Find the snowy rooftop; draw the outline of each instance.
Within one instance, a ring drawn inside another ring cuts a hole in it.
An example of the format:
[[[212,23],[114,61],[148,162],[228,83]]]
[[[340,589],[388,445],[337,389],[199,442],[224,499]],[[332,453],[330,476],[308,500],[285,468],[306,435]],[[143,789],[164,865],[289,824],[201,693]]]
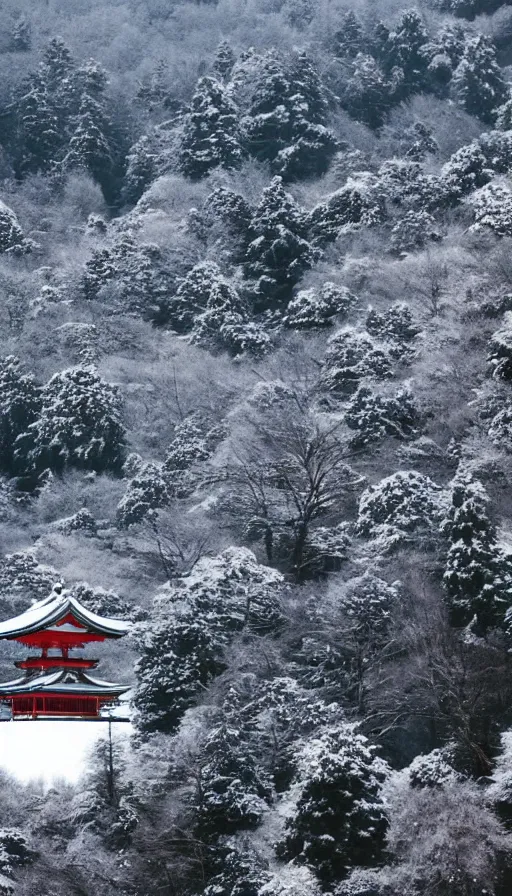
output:
[[[86,609],[67,591],[56,586],[48,598],[34,604],[22,614],[0,623],[0,638],[12,638],[35,633],[56,625],[70,613],[82,627],[88,631],[115,638],[125,635],[131,627],[128,622],[99,616]],[[67,624],[59,630],[67,631]]]
[[[13,695],[19,693],[37,693],[81,695],[81,694],[118,696],[128,691],[129,687],[94,678],[79,670],[60,669],[46,674],[31,676],[25,676],[0,684],[0,697],[4,695]]]

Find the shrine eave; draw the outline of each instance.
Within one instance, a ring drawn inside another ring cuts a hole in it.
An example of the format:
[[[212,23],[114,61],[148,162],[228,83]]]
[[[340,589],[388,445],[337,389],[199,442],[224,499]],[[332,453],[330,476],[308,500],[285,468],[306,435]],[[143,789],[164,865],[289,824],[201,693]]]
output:
[[[28,677],[24,676],[9,682],[5,682],[0,685],[0,699],[21,694],[78,695],[105,697],[118,697],[130,690],[129,687],[97,679],[80,670],[61,669],[55,672]]]
[[[54,592],[50,597],[33,605],[23,613],[17,616],[0,623],[0,639],[9,639],[14,640],[51,629],[63,635],[69,634],[70,637],[76,637],[82,634],[85,641],[90,640],[92,635],[97,635],[98,639],[109,638],[118,638],[124,636],[130,630],[130,624],[125,621],[98,616],[85,608],[74,598],[65,592],[58,594]],[[73,623],[65,621],[67,617],[72,617]],[[81,631],[75,628],[75,624],[81,627]]]

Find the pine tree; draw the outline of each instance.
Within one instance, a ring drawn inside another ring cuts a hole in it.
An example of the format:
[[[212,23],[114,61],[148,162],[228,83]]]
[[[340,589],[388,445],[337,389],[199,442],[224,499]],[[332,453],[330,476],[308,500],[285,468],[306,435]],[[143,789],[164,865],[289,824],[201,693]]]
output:
[[[239,830],[255,828],[260,822],[272,791],[270,784],[256,758],[239,723],[239,719],[232,704],[226,717],[208,736],[201,752],[200,763],[200,786],[196,797],[194,829],[197,835],[208,842]]]
[[[118,388],[102,380],[93,367],[79,366],[55,374],[41,390],[41,408],[38,418],[27,430],[33,443],[31,459],[37,470],[51,469],[60,472],[68,466],[100,472],[104,470],[119,471],[123,462],[125,435],[122,419],[122,403]]]
[[[218,166],[230,169],[239,167],[242,161],[242,152],[239,139],[237,110],[221,83],[210,77],[202,77],[198,83],[191,105],[191,111],[186,117],[179,160],[179,165],[184,174],[192,179],[200,179]]]
[[[339,331],[330,337],[321,373],[320,385],[326,390],[338,394],[350,395],[357,390],[360,381],[365,378],[380,379],[388,378],[392,374],[391,357],[389,349],[369,336],[348,327]]]
[[[0,201],[0,253],[18,250],[22,247],[24,239],[22,230],[14,211]]]
[[[51,39],[44,51],[41,65],[41,69],[45,79],[49,87],[57,88],[65,78],[69,77],[75,67],[75,64],[71,53],[61,37],[56,37]]]
[[[136,204],[146,190],[157,176],[157,156],[150,139],[147,135],[143,135],[131,148],[126,158],[126,170],[122,193],[123,201],[128,204]]]
[[[4,472],[13,474],[22,470],[25,460],[22,447],[23,435],[38,416],[41,404],[41,396],[39,387],[35,383],[33,376],[25,374],[20,370],[20,363],[17,358],[10,356],[0,361],[0,469]]]
[[[294,54],[288,60],[280,58],[276,51],[269,51],[256,61],[256,78],[248,85],[250,96],[247,111],[242,123],[249,153],[258,159],[271,162],[272,170],[279,174],[287,181],[317,176],[325,172],[337,147],[336,139],[326,126],[327,114],[327,105],[320,79],[311,61],[305,53]],[[249,76],[255,76],[249,65]],[[250,58],[253,67],[256,60]]]
[[[463,625],[475,619],[476,629],[484,632],[502,620],[511,602],[510,591],[512,584],[512,567],[508,558],[504,556],[498,545],[496,529],[487,512],[488,499],[480,483],[467,476],[461,475],[453,482],[452,504],[441,529],[449,544],[443,581],[453,622],[457,625]]]
[[[219,77],[223,81],[228,80],[236,60],[236,56],[233,49],[228,41],[224,40],[218,45],[215,55],[212,68],[215,77]]]
[[[153,463],[145,463],[128,484],[127,489],[116,510],[116,519],[118,527],[125,528],[143,521],[152,512],[168,504],[171,497],[171,487],[161,468]]]
[[[354,58],[364,49],[364,30],[361,22],[353,11],[349,10],[342,15],[339,30],[335,32],[334,37],[335,52],[336,56]]]
[[[17,20],[14,25],[12,33],[12,48],[18,52],[24,52],[31,49],[32,41],[32,32],[31,25],[24,15],[21,15]]]
[[[45,80],[38,75],[31,75],[23,85],[23,92],[17,104],[17,114],[21,135],[18,168],[20,175],[50,170],[58,159],[62,138],[59,132],[58,120],[49,96]]]
[[[509,97],[509,92],[501,70],[496,60],[495,50],[488,37],[480,35],[467,42],[464,54],[453,76],[452,83],[452,94],[468,113],[476,116],[486,123],[492,122],[499,107],[504,104]]]
[[[400,471],[383,479],[363,492],[360,499],[358,517],[356,528],[358,534],[368,537],[378,537],[381,532],[385,531],[403,538],[412,532],[431,529],[439,518],[441,506],[438,486],[426,476],[414,471]]]
[[[356,434],[351,440],[351,445],[358,450],[379,441],[387,435],[394,437],[400,440],[411,438],[415,435],[419,416],[413,395],[407,387],[398,391],[392,396],[375,393],[369,386],[360,386],[350,403],[345,414],[345,422],[349,429],[354,430]]]
[[[190,331],[194,325],[196,317],[205,311],[213,289],[223,280],[219,267],[213,262],[206,261],[195,265],[179,283],[174,296],[168,300],[166,308],[169,321],[176,331],[180,333],[185,333]]]
[[[298,329],[306,329],[332,326],[336,317],[344,317],[357,301],[355,296],[351,294],[347,288],[338,286],[331,282],[325,282],[318,293],[314,289],[300,290],[288,304],[283,322],[287,327]]]
[[[428,61],[425,51],[428,40],[428,35],[420,15],[414,9],[404,13],[396,29],[389,34],[382,54],[384,63],[388,72],[392,72],[393,69],[400,69],[403,74],[401,96],[420,90],[424,83]]]
[[[74,130],[69,143],[69,148],[63,163],[66,169],[80,168],[89,172],[100,184],[105,183],[111,172],[113,161],[108,139],[106,135],[108,124],[104,110],[100,103],[84,92]]]
[[[194,705],[207,684],[225,668],[224,652],[235,633],[246,630],[256,634],[264,634],[278,629],[282,621],[279,597],[284,582],[280,574],[258,563],[252,552],[242,548],[230,548],[213,558],[206,557],[197,562],[191,572],[163,587],[156,598],[153,618],[141,631],[140,645],[141,657],[136,667],[137,683],[134,702],[139,714],[136,723],[141,732],[159,731],[171,733],[177,729],[186,710]]]
[[[263,193],[261,201],[254,214],[250,224],[244,269],[246,276],[256,281],[255,288],[255,302],[257,309],[276,307],[288,300],[292,289],[316,257],[316,252],[305,237],[305,216],[289,194],[285,192],[281,179],[276,176]]]
[[[387,774],[386,764],[375,757],[373,748],[365,737],[358,733],[356,726],[346,723],[338,727],[329,727],[317,737],[306,742],[298,758],[300,771],[298,777],[301,790],[295,813],[287,822],[288,834],[278,846],[278,854],[297,863],[307,864],[315,870],[321,882],[327,886],[343,879],[354,866],[372,867],[382,860],[388,823],[381,795],[381,786]]]
[[[387,77],[378,61],[372,56],[361,52],[357,54],[352,67],[352,72],[345,82],[341,100],[342,105],[351,116],[373,128],[378,128],[383,124],[387,112],[394,103],[397,88],[401,83],[401,77],[393,73],[391,80]]]
[[[194,704],[206,685],[223,670],[222,651],[214,632],[208,622],[193,611],[176,619],[163,619],[142,630],[141,655],[135,667],[137,682],[133,702],[138,715],[135,721],[139,732],[148,733],[158,731],[172,734],[176,730],[186,710]]]

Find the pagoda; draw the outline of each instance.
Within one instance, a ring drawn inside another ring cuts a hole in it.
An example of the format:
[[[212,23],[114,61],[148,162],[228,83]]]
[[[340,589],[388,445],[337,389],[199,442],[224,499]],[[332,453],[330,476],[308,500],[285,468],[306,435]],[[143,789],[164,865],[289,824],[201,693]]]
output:
[[[23,614],[0,623],[0,639],[20,642],[30,648],[40,649],[40,655],[30,656],[14,664],[25,673],[15,680],[0,684],[0,708],[7,709],[12,720],[43,719],[107,720],[113,716],[104,714],[119,705],[119,697],[128,691],[129,687],[99,680],[88,673],[98,665],[98,660],[70,656],[70,651],[83,648],[90,642],[99,642],[124,636],[129,630],[129,623],[99,616],[86,609],[60,585],[56,584],[48,598],[35,603]]]

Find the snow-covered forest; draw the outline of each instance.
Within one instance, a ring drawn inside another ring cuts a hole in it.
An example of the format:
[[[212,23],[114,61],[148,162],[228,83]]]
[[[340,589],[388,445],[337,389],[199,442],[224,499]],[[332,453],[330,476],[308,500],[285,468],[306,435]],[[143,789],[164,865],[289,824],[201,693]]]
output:
[[[134,0],[3,0],[0,27],[0,621],[21,613],[60,581],[89,611],[133,623],[127,639],[95,649],[104,676],[133,686],[133,738],[97,742],[79,783],[22,784],[0,768],[0,895],[19,896],[511,896],[512,883],[512,3],[499,0]],[[0,681],[8,680],[22,647],[0,643]]]

